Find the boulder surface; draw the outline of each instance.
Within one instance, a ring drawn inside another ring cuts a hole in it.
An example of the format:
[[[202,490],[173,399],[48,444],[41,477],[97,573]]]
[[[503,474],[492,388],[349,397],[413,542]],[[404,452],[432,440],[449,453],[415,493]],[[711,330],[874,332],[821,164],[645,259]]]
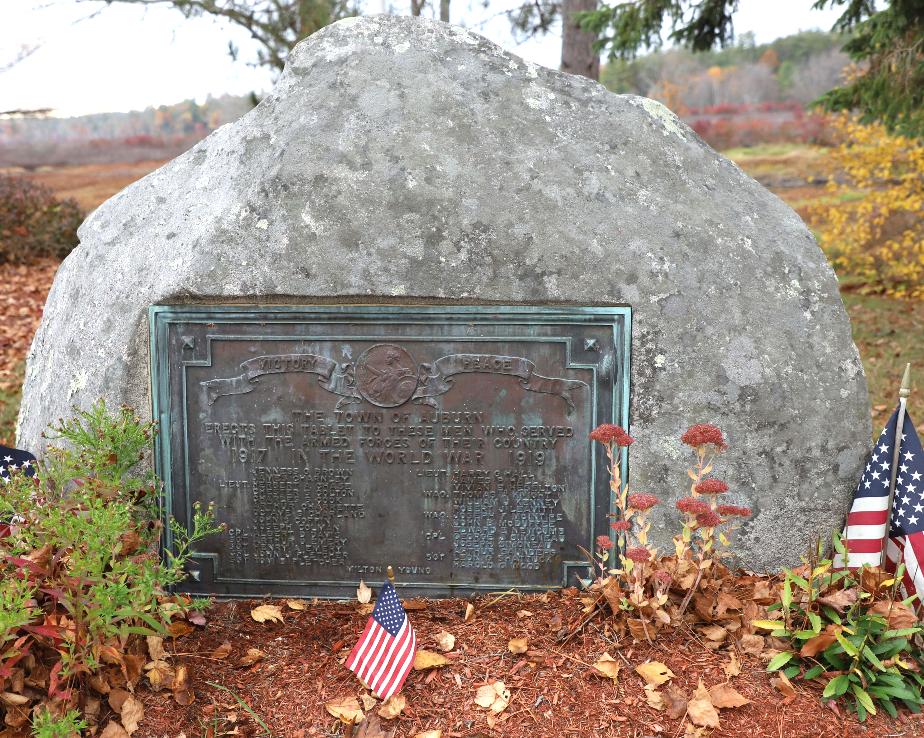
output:
[[[41,431],[76,404],[87,406],[98,397],[150,411],[148,306],[161,303],[467,302],[628,305],[633,307],[631,467],[633,487],[662,497],[653,525],[662,545],[677,527],[673,502],[690,489],[685,469],[692,457],[678,437],[694,421],[719,424],[731,444],[715,469],[732,486],[727,501],[751,505],[755,515],[739,534],[741,564],[762,570],[793,562],[814,536],[840,526],[871,438],[866,383],[835,276],[806,226],[790,208],[706,144],[666,108],[652,100],[610,93],[592,81],[538,67],[461,28],[421,19],[366,16],[339,21],[297,45],[274,91],[243,119],[220,128],[190,150],[119,193],[91,214],[79,231],[81,245],[62,263],[29,357],[19,428],[19,445],[41,451]]]

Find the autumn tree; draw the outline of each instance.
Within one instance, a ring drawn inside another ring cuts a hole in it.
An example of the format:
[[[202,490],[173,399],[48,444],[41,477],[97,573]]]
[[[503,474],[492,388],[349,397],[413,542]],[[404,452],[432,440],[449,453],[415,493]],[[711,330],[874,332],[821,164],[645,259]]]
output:
[[[863,124],[853,116],[841,114],[832,119],[832,127],[837,134],[838,144],[830,153],[836,174],[830,181],[831,199],[815,209],[821,222],[820,239],[837,273],[851,285],[865,292],[920,299],[924,298],[924,176],[924,143],[921,139],[889,133],[883,123]]]

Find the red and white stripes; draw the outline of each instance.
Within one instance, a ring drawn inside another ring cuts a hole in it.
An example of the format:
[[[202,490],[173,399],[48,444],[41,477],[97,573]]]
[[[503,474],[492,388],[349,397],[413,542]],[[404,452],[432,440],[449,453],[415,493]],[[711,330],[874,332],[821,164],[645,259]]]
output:
[[[886,532],[888,520],[888,495],[869,497],[855,497],[847,521],[843,534],[843,540],[849,554],[847,564],[848,568],[855,569],[864,565],[879,566],[881,561],[881,551]],[[841,555],[837,554],[834,559],[834,567],[843,568],[845,564]]]
[[[416,636],[406,616],[396,636],[392,637],[374,618],[370,618],[360,639],[349,655],[345,665],[381,699],[388,699],[400,689],[412,666],[416,647]]]
[[[899,562],[904,562],[906,568],[902,580],[902,590],[905,597],[918,593],[924,592],[924,575],[921,570],[921,562],[924,562],[924,534],[914,533],[909,535],[890,539],[886,551],[886,570],[895,571]],[[919,607],[919,600],[914,604],[915,608]]]

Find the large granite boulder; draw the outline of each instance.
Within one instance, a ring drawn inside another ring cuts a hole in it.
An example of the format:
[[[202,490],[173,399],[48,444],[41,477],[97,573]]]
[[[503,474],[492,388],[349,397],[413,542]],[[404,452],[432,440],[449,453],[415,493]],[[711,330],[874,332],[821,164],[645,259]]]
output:
[[[633,307],[631,468],[634,486],[669,500],[654,522],[663,540],[675,523],[672,502],[686,491],[688,451],[677,438],[693,422],[717,423],[732,444],[716,469],[732,486],[734,501],[751,505],[756,514],[742,533],[742,563],[760,569],[792,562],[814,535],[840,525],[871,434],[866,385],[835,276],[805,225],[789,207],[708,146],[661,104],[647,99],[611,94],[595,82],[534,66],[461,28],[419,19],[367,16],[340,21],[297,45],[275,90],[256,109],[101,205],[79,229],[81,243],[59,269],[28,363],[19,430],[19,444],[40,451],[46,424],[99,396],[149,410],[148,306],[155,303],[431,301],[626,304]]]

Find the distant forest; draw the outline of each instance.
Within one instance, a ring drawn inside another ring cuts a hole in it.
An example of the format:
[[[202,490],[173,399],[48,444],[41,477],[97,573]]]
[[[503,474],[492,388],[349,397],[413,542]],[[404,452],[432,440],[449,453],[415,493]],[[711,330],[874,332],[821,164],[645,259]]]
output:
[[[601,82],[613,92],[638,94],[660,100],[680,115],[718,105],[753,105],[762,103],[795,102],[805,106],[839,83],[849,59],[840,49],[844,42],[843,36],[817,31],[807,31],[779,39],[767,44],[756,44],[752,33],[742,34],[735,45],[720,50],[696,53],[685,50],[669,50],[642,56],[631,62],[614,61],[607,64],[601,75]]]
[[[68,118],[48,116],[0,117],[0,167],[11,166],[30,168],[37,166],[120,162],[170,158],[179,154],[223,124],[236,120],[251,109],[256,103],[252,96],[225,96],[211,97],[201,104],[193,100],[123,113],[102,113]]]
[[[684,119],[713,146],[720,149],[783,141],[826,143],[827,127],[823,116],[810,110],[810,103],[840,82],[849,58],[840,50],[844,37],[813,30],[781,38],[767,44],[756,44],[752,34],[742,34],[735,45],[718,51],[695,53],[684,50],[668,50],[641,56],[631,62],[611,61],[604,66],[600,81],[613,92],[638,94],[661,101]],[[239,118],[256,104],[254,96],[224,96],[197,103],[193,100],[126,113],[104,113],[71,118],[6,116],[0,119],[0,166],[28,167],[153,159],[174,157],[219,126]]]

